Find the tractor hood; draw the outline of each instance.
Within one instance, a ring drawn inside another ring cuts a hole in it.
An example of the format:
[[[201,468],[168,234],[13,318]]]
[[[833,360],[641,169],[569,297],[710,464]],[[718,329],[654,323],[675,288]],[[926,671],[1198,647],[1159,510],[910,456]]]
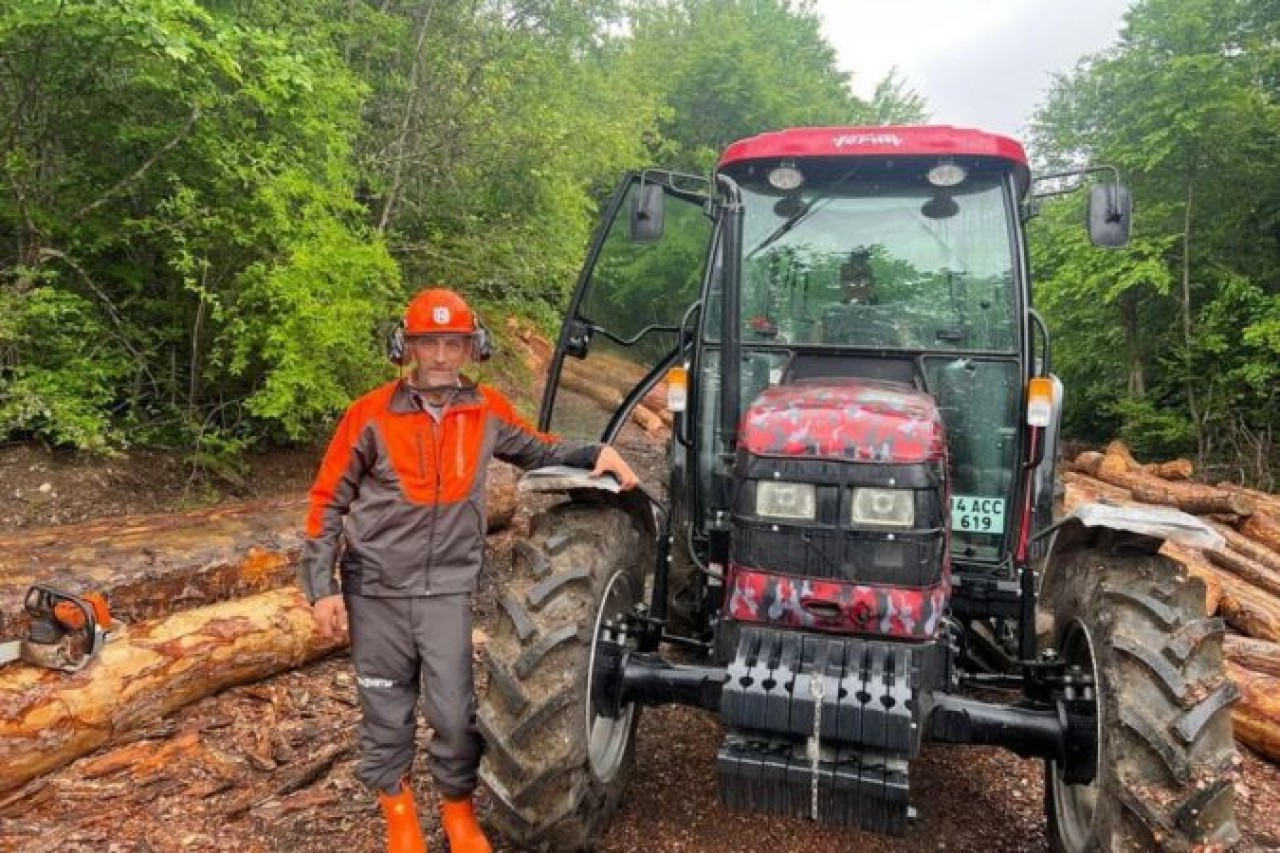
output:
[[[860,462],[912,464],[944,458],[946,432],[933,398],[907,385],[863,379],[823,377],[768,388],[747,408],[740,431],[740,447],[753,455],[826,458]]]

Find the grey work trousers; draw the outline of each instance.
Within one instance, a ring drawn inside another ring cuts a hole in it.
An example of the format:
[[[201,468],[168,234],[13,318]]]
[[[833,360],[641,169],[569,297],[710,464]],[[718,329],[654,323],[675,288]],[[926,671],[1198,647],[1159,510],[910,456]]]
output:
[[[442,795],[454,799],[470,796],[476,786],[482,741],[476,729],[472,668],[471,599],[469,593],[396,598],[363,596],[349,593],[345,595],[351,635],[351,650],[363,714],[359,730],[361,756],[356,775],[373,791],[393,791],[410,772],[415,750],[417,705],[421,691],[427,720],[435,732],[428,748],[432,774]]]

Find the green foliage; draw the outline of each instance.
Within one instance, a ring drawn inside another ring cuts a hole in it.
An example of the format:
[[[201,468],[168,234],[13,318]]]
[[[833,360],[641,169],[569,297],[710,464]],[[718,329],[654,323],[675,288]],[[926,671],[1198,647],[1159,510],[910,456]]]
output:
[[[436,281],[456,287],[482,305],[490,325],[501,330],[508,311],[554,326],[574,279],[603,194],[622,171],[660,159],[704,169],[731,138],[793,124],[917,118],[924,105],[894,77],[886,80],[870,106],[852,97],[807,1],[683,0],[636,4],[605,0],[499,0],[478,4],[347,0],[11,0],[0,8],[0,358],[0,433],[86,448],[139,443],[185,447],[196,465],[227,467],[235,454],[264,440],[297,441],[321,431],[354,396],[390,376],[380,335],[414,290]]]
[[[0,421],[19,435],[40,435],[54,442],[83,449],[104,450],[108,441],[116,439],[107,410],[116,399],[118,386],[132,377],[132,365],[111,332],[98,319],[92,303],[46,283],[21,291],[0,289],[0,342],[6,366],[4,384],[0,388]]]
[[[1058,334],[1056,351],[1068,385],[1068,400],[1086,400],[1087,407],[1067,410],[1068,429],[1083,437],[1098,437],[1119,418],[1119,431],[1160,449],[1186,448],[1187,430],[1202,465],[1243,453],[1258,461],[1247,474],[1261,482],[1277,459],[1272,440],[1278,417],[1274,399],[1280,352],[1275,308],[1280,289],[1280,151],[1274,142],[1280,132],[1277,76],[1280,23],[1273,0],[1144,0],[1131,7],[1120,42],[1111,50],[1082,62],[1074,73],[1057,81],[1037,116],[1034,149],[1046,166],[1104,162],[1118,166],[1134,190],[1136,233],[1131,247],[1101,254],[1082,243],[1078,226],[1052,211],[1036,234],[1033,249],[1045,310]]]

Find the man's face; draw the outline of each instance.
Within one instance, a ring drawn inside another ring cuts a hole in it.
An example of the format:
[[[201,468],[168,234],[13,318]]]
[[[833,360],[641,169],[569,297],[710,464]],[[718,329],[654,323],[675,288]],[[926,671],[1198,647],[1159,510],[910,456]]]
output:
[[[423,387],[443,386],[456,384],[461,369],[468,359],[471,349],[471,336],[454,334],[436,334],[408,338],[407,344],[414,367],[414,384]]]

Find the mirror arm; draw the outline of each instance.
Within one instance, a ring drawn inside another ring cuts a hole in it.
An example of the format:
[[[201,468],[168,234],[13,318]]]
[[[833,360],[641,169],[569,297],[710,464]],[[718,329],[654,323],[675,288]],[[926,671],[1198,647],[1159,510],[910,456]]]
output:
[[[1068,178],[1082,178],[1088,175],[1106,172],[1111,174],[1111,186],[1118,185],[1120,180],[1119,170],[1115,166],[1105,165],[1079,167],[1066,170],[1035,175],[1032,179],[1032,186],[1040,182]],[[1083,187],[1085,183],[1081,181],[1065,188],[1033,191],[1031,195],[1033,199],[1038,199],[1074,193]]]

